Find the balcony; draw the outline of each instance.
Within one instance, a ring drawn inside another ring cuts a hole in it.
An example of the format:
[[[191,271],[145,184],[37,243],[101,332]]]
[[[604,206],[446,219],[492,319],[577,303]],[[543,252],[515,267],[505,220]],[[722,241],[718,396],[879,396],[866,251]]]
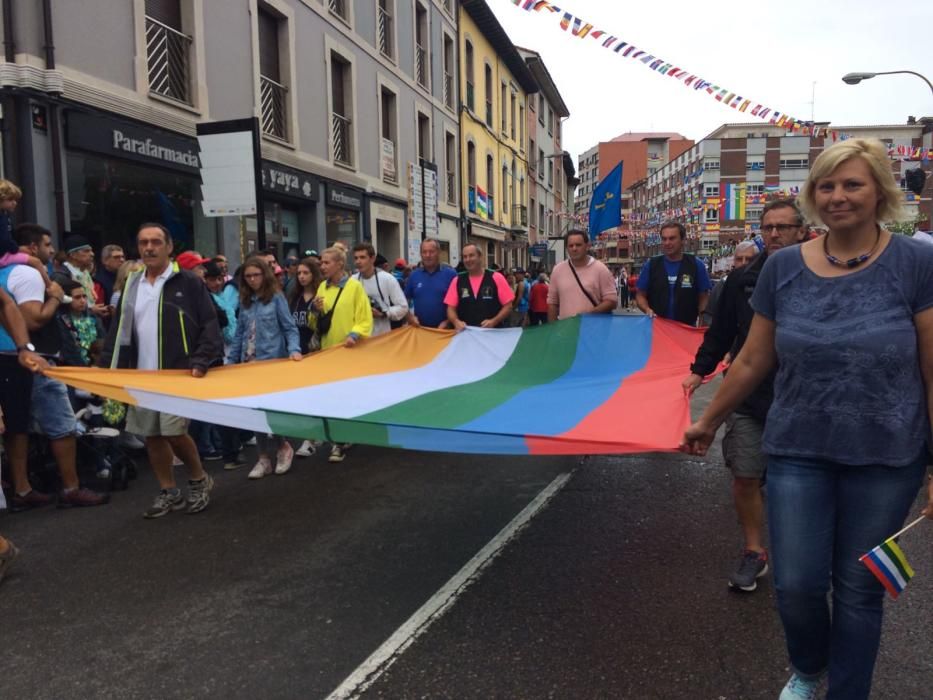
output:
[[[476,213],[476,189],[474,185],[470,185],[467,192],[468,196],[467,206],[469,213]]]
[[[287,100],[287,87],[267,77],[260,75],[261,126],[264,134],[286,141],[288,137]]]
[[[415,45],[415,76],[418,84],[427,89],[428,87],[427,52],[421,45]]]
[[[453,77],[450,73],[445,72],[444,77],[444,91],[443,95],[444,99],[444,103],[449,109],[454,109],[454,100]]]
[[[334,161],[346,165],[352,165],[352,157],[351,120],[336,112],[332,114],[332,149]]]
[[[454,172],[446,171],[446,201],[451,204],[456,204],[456,181]]]
[[[148,80],[151,92],[187,104],[191,104],[189,69],[189,55],[192,38],[146,15],[145,22],[147,49]]]
[[[328,0],[328,5],[331,13],[337,16],[345,22],[349,23],[349,17],[347,4],[347,0]]]
[[[514,205],[512,208],[512,223],[511,228],[512,230],[519,229],[527,229],[528,223],[528,214],[526,205]]]
[[[392,17],[385,9],[379,6],[378,11],[377,26],[378,44],[379,49],[382,54],[390,59],[394,57]]]

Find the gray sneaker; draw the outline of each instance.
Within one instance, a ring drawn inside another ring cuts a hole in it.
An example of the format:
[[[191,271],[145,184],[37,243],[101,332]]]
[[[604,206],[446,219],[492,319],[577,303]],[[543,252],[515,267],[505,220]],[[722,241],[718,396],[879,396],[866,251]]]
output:
[[[743,554],[737,569],[729,579],[729,586],[734,589],[749,592],[756,590],[757,586],[757,579],[765,575],[769,571],[767,553],[746,550]]]
[[[8,572],[14,561],[19,556],[19,550],[12,542],[8,540],[8,549],[4,552],[0,554],[0,581],[2,581],[4,577]]]
[[[189,494],[187,500],[187,513],[192,514],[203,511],[208,505],[210,501],[210,492],[215,484],[212,477],[206,472],[204,478],[198,481],[189,480]]]
[[[166,515],[172,511],[176,511],[185,508],[185,500],[180,491],[176,488],[174,492],[167,490],[162,490],[153,502],[152,506],[148,510],[144,512],[143,517],[147,519],[154,519]]]

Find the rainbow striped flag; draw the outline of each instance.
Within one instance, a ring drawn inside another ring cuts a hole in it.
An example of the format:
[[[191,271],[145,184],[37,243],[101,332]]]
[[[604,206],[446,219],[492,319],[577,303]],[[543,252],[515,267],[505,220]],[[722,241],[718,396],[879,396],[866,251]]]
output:
[[[208,422],[303,439],[331,440],[419,450],[496,454],[584,454],[676,451],[689,421],[689,400],[680,387],[703,336],[703,330],[644,316],[585,315],[538,327],[485,330],[471,327],[459,333],[406,326],[350,348],[336,347],[307,356],[301,362],[274,360],[211,369],[205,378],[195,379],[188,372],[173,370],[153,371],[58,367],[48,375],[93,393],[143,407]]]
[[[870,570],[886,589],[893,599],[897,599],[900,593],[914,575],[914,571],[910,566],[903,552],[893,538],[890,538],[861,557],[860,561]]]

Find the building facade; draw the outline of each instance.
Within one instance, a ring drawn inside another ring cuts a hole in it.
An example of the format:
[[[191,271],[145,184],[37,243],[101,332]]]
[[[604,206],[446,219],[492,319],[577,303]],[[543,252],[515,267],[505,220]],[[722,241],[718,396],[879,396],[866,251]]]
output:
[[[528,128],[529,188],[528,214],[529,222],[530,262],[533,267],[551,267],[564,257],[561,235],[569,221],[565,216],[566,185],[564,152],[562,148],[562,132],[563,120],[569,118],[570,112],[539,53],[528,49],[518,48],[539,87],[539,92],[528,100],[527,120]]]
[[[530,70],[484,0],[462,0],[460,12],[460,78],[462,101],[460,120],[462,194],[465,240],[478,245],[486,252],[487,264],[497,264],[505,268],[526,267],[528,263],[528,204],[529,198],[527,112],[529,101],[539,90]]]
[[[341,241],[370,240],[388,258],[416,256],[420,236],[435,235],[444,241],[445,257],[455,264],[459,258],[460,228],[457,3],[452,0],[135,0],[119,3],[97,0],[73,3],[13,2],[3,24],[5,60],[0,66],[0,94],[3,110],[3,175],[21,185],[25,194],[20,220],[36,220],[54,230],[86,233],[97,248],[111,242],[130,247],[139,222],[162,221],[177,239],[176,250],[224,251],[233,263],[258,246],[255,218],[208,218],[202,213],[196,124],[255,116],[261,127],[262,186],[267,243],[283,256]]]
[[[888,146],[893,176],[900,182],[905,192],[907,214],[913,220],[929,222],[933,209],[933,181],[929,180],[920,196],[906,190],[905,172],[921,164],[912,157],[918,152],[928,152],[933,145],[933,119],[926,118],[901,125],[850,126],[819,125],[821,136],[799,135],[775,126],[757,124],[725,124],[666,165],[633,186],[634,218],[641,228],[649,230],[665,219],[677,219],[686,223],[692,237],[700,241],[701,250],[712,251],[754,234],[759,230],[762,211],[768,200],[796,196],[804,184],[814,159],[839,136],[878,138]]]

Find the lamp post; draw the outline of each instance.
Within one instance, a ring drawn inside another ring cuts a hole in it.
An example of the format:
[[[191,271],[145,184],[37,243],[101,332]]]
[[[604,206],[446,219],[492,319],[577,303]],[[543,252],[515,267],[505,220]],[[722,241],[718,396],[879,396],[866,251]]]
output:
[[[898,71],[874,72],[857,72],[849,73],[842,77],[843,82],[852,85],[858,84],[863,80],[867,80],[875,77],[879,75],[906,74],[914,75],[924,81],[930,88],[933,94],[933,83],[923,75],[914,71],[904,70],[896,70]]]

